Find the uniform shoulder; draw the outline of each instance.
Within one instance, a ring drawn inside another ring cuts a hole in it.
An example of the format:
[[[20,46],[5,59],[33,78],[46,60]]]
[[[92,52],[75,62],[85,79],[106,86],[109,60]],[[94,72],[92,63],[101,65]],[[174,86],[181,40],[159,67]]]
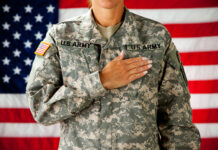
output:
[[[63,33],[65,33],[65,31],[68,31],[68,33],[75,31],[80,28],[79,27],[80,24],[85,18],[86,17],[85,14],[71,18],[68,19],[55,24],[54,23],[51,30],[52,30],[56,33],[58,34]]]
[[[74,23],[81,22],[86,16],[86,14],[84,14],[82,15],[76,16],[65,20],[58,23],[56,25],[64,24],[69,23]]]
[[[161,24],[161,23],[155,20],[151,19],[148,18],[140,15],[133,12],[130,12],[130,14],[136,19],[134,20],[146,22],[153,24]]]
[[[161,23],[155,20],[148,18],[145,17],[134,13],[132,12],[130,12],[130,14],[134,19],[137,23],[140,28],[143,29],[151,30],[153,32],[157,32],[161,30],[164,35],[166,35],[167,34],[170,38],[171,36],[169,32],[165,26]]]
[[[80,28],[80,23],[83,19],[84,21],[85,14],[83,15],[77,16],[58,23],[52,25],[48,30],[45,37],[44,37],[43,41],[49,44],[50,46],[47,51],[45,55],[45,57],[49,57],[56,53],[58,51],[55,45],[58,40],[58,39],[65,38],[69,35],[70,36],[78,35],[77,34]]]
[[[165,26],[161,23],[155,20],[150,19],[143,16],[141,16],[132,12],[130,12],[130,17],[133,17],[130,19],[134,20],[134,21],[136,25],[136,31],[137,29],[138,33],[142,33],[139,35],[141,39],[157,39],[165,43],[165,46],[169,45],[169,44],[171,40],[171,36],[169,32]]]

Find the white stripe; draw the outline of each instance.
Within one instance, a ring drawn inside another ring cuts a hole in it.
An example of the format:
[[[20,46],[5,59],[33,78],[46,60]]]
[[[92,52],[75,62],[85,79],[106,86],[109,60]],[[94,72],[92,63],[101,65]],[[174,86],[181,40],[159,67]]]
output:
[[[0,123],[0,137],[59,137],[60,133],[59,124],[57,124],[49,126],[44,126],[39,124],[33,123]]]
[[[209,22],[213,22],[218,21],[218,8],[216,7],[212,7],[214,8],[201,8],[181,9],[130,9],[130,11],[131,11],[142,16],[158,21],[162,23],[192,23]],[[72,8],[70,9],[59,9],[59,21],[60,21],[69,20],[67,19],[86,13],[88,10],[88,8]]]
[[[28,108],[28,103],[26,97],[26,95],[24,94],[0,94],[0,108]]]
[[[203,122],[202,124],[198,123],[200,124],[195,124],[199,130],[201,135],[201,138],[207,138],[218,137],[218,124],[216,123],[204,124]]]
[[[59,22],[67,20],[71,18],[73,18],[77,16],[82,15],[88,12],[88,8],[69,8],[71,9],[67,8],[69,9],[59,9],[59,19],[58,17],[59,21]]]
[[[202,65],[200,66],[184,66],[185,72],[188,80],[209,80],[218,79],[218,65]]]
[[[172,39],[177,49],[181,52],[189,52],[206,51],[217,51],[218,49],[218,36],[213,36],[209,37],[205,37],[189,38],[174,38]]]
[[[162,23],[194,23],[207,22],[211,22],[218,21],[218,8],[216,7],[212,8],[200,8],[182,9],[132,9],[131,11],[142,16],[152,19],[156,20]]]
[[[45,126],[37,124],[27,123],[26,124],[20,123],[1,123],[0,126],[0,137],[59,137],[60,135],[60,125],[58,124],[53,125],[49,126]],[[196,124],[196,125],[200,132],[202,138],[213,137],[218,137],[218,126],[217,122],[216,124],[209,123],[211,124]]]
[[[218,94],[191,94],[191,103],[192,109],[217,108],[218,108]],[[26,98],[25,94],[0,94],[0,108],[29,108]]]
[[[192,109],[201,109],[214,108],[218,108],[218,94],[191,94],[191,98],[190,100]]]

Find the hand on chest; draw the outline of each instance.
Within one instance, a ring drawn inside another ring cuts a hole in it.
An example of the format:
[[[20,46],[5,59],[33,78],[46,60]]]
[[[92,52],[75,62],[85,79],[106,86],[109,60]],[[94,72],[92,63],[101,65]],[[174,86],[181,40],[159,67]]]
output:
[[[142,81],[149,85],[153,81],[157,80],[158,76],[161,66],[161,62],[163,58],[163,54],[160,43],[156,43],[136,45],[123,45],[119,47],[110,47],[106,48],[98,44],[94,44],[86,42],[59,40],[57,44],[59,51],[60,58],[60,62],[62,69],[63,78],[72,78],[72,80],[76,80],[78,78],[96,71],[100,71],[111,61],[121,53],[123,50],[125,54],[124,60],[125,59],[136,57],[141,57],[139,56],[146,57],[154,62],[152,68],[148,72],[148,74],[144,77],[136,80],[123,87],[119,88],[124,90],[131,89],[131,86],[135,88],[137,85],[138,89],[141,85]]]

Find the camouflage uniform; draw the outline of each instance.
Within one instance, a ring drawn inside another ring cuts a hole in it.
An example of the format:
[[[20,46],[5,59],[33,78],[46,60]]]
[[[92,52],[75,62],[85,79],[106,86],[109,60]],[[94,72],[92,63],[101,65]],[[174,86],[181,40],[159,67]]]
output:
[[[137,150],[182,149],[180,150],[199,149],[200,145],[200,137],[199,132],[196,127],[192,124],[192,111],[190,105],[190,95],[186,76],[177,50],[172,41],[169,33],[163,25],[157,22],[137,15],[130,12],[125,8],[122,25],[108,41],[103,37],[97,29],[90,11],[85,15],[77,17],[71,20],[59,23],[53,26],[48,32],[43,41],[51,44],[44,56],[40,56],[36,55],[31,72],[30,77],[26,90],[28,100],[33,117],[39,123],[46,125],[53,124],[59,122],[61,126],[61,135],[60,139],[59,150],[122,150],[126,149]],[[110,90],[105,89],[100,80],[99,73],[107,63],[111,61],[120,54],[123,49],[125,52],[125,58],[142,56],[153,60],[152,68],[148,72],[148,74],[122,87]]]

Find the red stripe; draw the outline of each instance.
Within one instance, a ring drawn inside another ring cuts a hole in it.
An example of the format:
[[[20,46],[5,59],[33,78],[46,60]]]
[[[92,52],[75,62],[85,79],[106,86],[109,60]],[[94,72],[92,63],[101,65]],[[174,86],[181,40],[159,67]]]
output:
[[[0,138],[0,144],[1,150],[57,150],[58,148],[59,142],[59,138],[47,138],[49,137],[41,138],[37,138],[39,137],[33,138],[23,138],[25,137],[19,138],[14,138],[11,137],[7,138]]]
[[[201,148],[199,149],[204,150],[217,150],[218,148],[218,138],[202,138],[201,141]]]
[[[13,150],[17,149],[28,150],[57,150],[58,148],[59,142],[59,138],[22,138],[14,138],[11,137],[7,138],[0,138],[0,142],[1,148],[3,150]],[[201,141],[201,150],[217,150],[218,148],[218,138],[202,138]]]
[[[187,52],[182,53],[182,51],[180,54],[182,63],[184,64],[182,65],[218,65],[218,51],[212,51],[208,52],[189,52],[185,53]]]
[[[188,82],[190,93],[195,94],[211,93],[218,93],[218,80],[204,80],[200,81],[188,81]]]
[[[218,1],[216,0],[190,0],[168,0],[167,2],[164,0],[145,0],[147,1],[141,0],[127,0],[125,1],[124,1],[127,8],[144,9],[152,9],[171,8],[194,8],[213,7],[217,7],[218,5]],[[75,8],[84,7],[88,7],[88,3],[86,2],[89,0],[59,0],[59,8]]]
[[[218,108],[216,109],[193,109],[192,112],[193,119],[193,123],[218,123]]]
[[[165,24],[166,27],[170,33],[171,33],[172,37],[193,37],[210,36],[217,36],[218,34],[218,22],[212,22],[210,23],[201,23],[183,24]]]
[[[0,122],[9,123],[13,122],[14,123],[34,123],[36,122],[33,118],[31,113],[29,109],[21,108],[1,108],[0,111]]]
[[[46,49],[37,49],[36,53],[43,54],[45,50]]]

